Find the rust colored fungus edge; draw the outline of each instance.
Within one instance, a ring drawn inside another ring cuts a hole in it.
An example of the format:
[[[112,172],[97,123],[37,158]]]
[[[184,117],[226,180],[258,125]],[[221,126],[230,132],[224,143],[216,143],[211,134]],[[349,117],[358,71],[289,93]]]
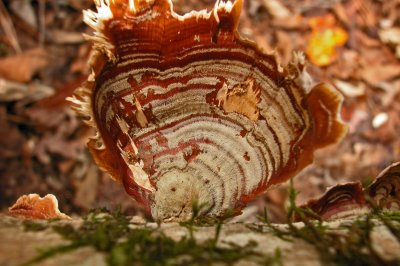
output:
[[[368,195],[372,198],[379,207],[384,208],[390,210],[400,210],[400,162],[396,162],[384,169],[376,178],[372,184],[368,187],[367,191]]]
[[[37,194],[30,194],[19,197],[15,204],[9,208],[9,213],[14,216],[21,217],[29,219],[40,219],[44,220],[53,219],[71,219],[69,216],[59,211],[58,206],[58,201],[56,197],[52,194],[48,194],[44,197],[41,197]]]
[[[396,162],[384,169],[366,189],[364,189],[359,181],[355,182],[350,182],[345,184],[341,184],[328,188],[324,194],[318,198],[309,201],[299,208],[309,208],[323,220],[334,220],[354,217],[371,211],[371,207],[364,195],[368,195],[374,204],[378,207],[385,210],[394,211],[400,210],[400,162]],[[294,217],[294,221],[299,221],[301,217]]]
[[[323,220],[331,220],[344,219],[348,217],[352,217],[368,212],[369,210],[364,198],[362,186],[360,182],[350,182],[345,184],[339,184],[332,187],[328,188],[324,194],[318,198],[310,200],[299,208],[309,208]],[[300,221],[300,217],[294,217],[294,221]]]
[[[265,52],[254,43],[241,37],[237,30],[243,0],[233,2],[217,1],[212,10],[193,11],[180,16],[174,12],[172,2],[168,0],[120,0],[108,1],[96,1],[97,11],[84,11],[84,22],[94,29],[94,34],[85,37],[93,43],[93,54],[90,60],[91,75],[70,100],[75,104],[74,109],[98,132],[87,144],[97,164],[115,180],[123,184],[127,193],[144,206],[157,221],[181,221],[191,218],[193,201],[202,206],[199,217],[219,218],[228,213],[238,214],[247,203],[269,188],[286,181],[312,162],[314,150],[339,141],[348,132],[340,117],[340,113],[343,97],[334,89],[326,84],[314,84],[305,69],[306,60],[302,53],[294,53],[293,61],[283,68],[278,64],[275,54]]]

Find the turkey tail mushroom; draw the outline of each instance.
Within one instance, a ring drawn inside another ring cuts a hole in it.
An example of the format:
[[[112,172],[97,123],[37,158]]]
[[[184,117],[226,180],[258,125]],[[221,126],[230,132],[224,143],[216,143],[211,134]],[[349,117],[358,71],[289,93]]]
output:
[[[381,172],[372,184],[368,187],[367,192],[376,205],[383,209],[399,211],[400,209],[400,161],[391,165]]]
[[[96,129],[98,134],[89,141],[89,147],[98,165],[115,179],[123,184],[128,194],[143,205],[153,215],[154,219],[162,221],[182,221],[190,218],[193,214],[192,203],[196,202],[203,207],[199,213],[200,217],[218,218],[228,213],[238,213],[252,199],[274,185],[284,182],[312,162],[314,150],[340,140],[346,131],[346,127],[341,121],[339,115],[342,98],[338,92],[323,83],[312,88],[312,82],[305,69],[305,59],[301,53],[295,53],[293,61],[286,67],[279,66],[274,54],[266,53],[253,42],[241,37],[237,29],[243,1],[217,1],[213,10],[193,11],[184,15],[173,12],[172,0],[96,0],[97,11],[84,11],[84,21],[94,29],[94,34],[86,37],[93,43],[94,52],[91,60],[92,74],[71,100],[75,103],[75,110],[81,115]]]
[[[376,207],[383,210],[396,211],[400,210],[400,161],[389,166],[378,175],[368,188],[363,189],[360,182],[352,182],[328,188],[326,192],[320,197],[309,201],[299,208],[309,209],[315,213],[321,220],[333,220],[354,217],[371,211],[371,209]],[[295,221],[300,221],[301,217],[297,216],[293,217]],[[316,218],[310,216],[304,217],[308,219]]]
[[[37,194],[30,194],[19,197],[15,204],[9,208],[9,213],[13,216],[29,219],[47,220],[50,219],[65,219],[70,220],[71,218],[67,215],[59,211],[57,198],[53,195],[49,194],[44,197],[41,197]]]

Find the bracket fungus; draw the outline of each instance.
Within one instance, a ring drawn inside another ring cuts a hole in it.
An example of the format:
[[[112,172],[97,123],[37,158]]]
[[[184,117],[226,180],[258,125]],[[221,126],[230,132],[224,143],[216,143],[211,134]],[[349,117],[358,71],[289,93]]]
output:
[[[327,189],[325,193],[319,198],[310,200],[305,204],[299,207],[306,209],[307,207],[322,220],[326,221],[331,220],[343,219],[353,217],[368,212],[369,210],[364,197],[362,186],[360,182],[348,182],[350,183],[336,185]],[[295,216],[293,221],[300,221],[302,217]],[[315,217],[305,217],[308,218],[317,218]]]
[[[284,68],[279,65],[274,54],[265,52],[253,42],[241,37],[237,29],[243,1],[227,2],[218,0],[212,10],[193,11],[184,15],[179,15],[173,11],[172,0],[96,0],[97,12],[84,10],[84,21],[94,29],[94,35],[86,37],[93,42],[93,54],[90,62],[92,74],[71,99],[79,114],[88,118],[86,122],[97,130],[97,135],[89,141],[88,146],[97,164],[115,179],[123,184],[128,194],[141,203],[158,221],[181,221],[191,218],[193,201],[202,206],[198,217],[217,218],[230,213],[238,214],[247,203],[267,189],[292,177],[312,161],[314,150],[339,141],[345,134],[347,129],[340,119],[342,96],[327,84],[311,85],[312,81],[305,69],[305,59],[302,53],[295,53],[293,61]]]
[[[398,211],[400,210],[400,162],[396,162],[391,165],[382,171],[374,181],[368,188],[368,195],[374,202],[378,207],[389,210]]]
[[[69,216],[59,211],[57,198],[53,194],[48,194],[44,197],[41,197],[37,194],[30,194],[19,197],[15,204],[9,208],[9,213],[14,216],[30,219],[48,220],[49,219],[71,219]]]
[[[330,220],[350,218],[369,212],[374,207],[388,211],[400,211],[400,162],[396,162],[384,169],[366,189],[363,189],[361,182],[351,182],[334,186],[330,188],[320,197],[312,200],[301,206],[301,208],[309,208],[323,220]],[[301,217],[294,217],[294,221],[299,221]],[[305,217],[309,218],[313,217]]]

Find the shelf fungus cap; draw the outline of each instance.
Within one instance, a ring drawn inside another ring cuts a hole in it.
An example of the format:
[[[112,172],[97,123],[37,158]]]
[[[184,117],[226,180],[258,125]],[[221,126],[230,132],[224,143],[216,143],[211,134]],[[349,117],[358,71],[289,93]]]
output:
[[[367,191],[369,196],[374,202],[377,206],[383,209],[396,211],[400,211],[400,161],[389,166],[380,173],[373,183],[368,187]]]
[[[40,219],[44,220],[53,219],[71,219],[69,216],[59,211],[58,206],[58,201],[55,196],[51,194],[47,194],[45,197],[41,197],[37,194],[30,194],[19,197],[15,204],[9,208],[9,213],[14,216],[30,219]]]
[[[370,212],[365,200],[362,186],[360,182],[348,182],[350,183],[336,185],[327,189],[325,193],[317,199],[312,199],[299,208],[309,209],[319,217],[304,217],[307,218],[318,218],[325,221],[352,218]],[[294,221],[300,221],[300,217],[294,217]]]
[[[317,217],[308,216],[303,218],[309,219],[318,218],[325,220],[333,220],[349,218],[353,218],[371,211],[371,208],[376,207],[383,210],[396,211],[400,210],[400,161],[389,166],[378,175],[368,188],[364,189],[360,182],[351,182],[344,184],[337,185],[328,189],[323,195],[318,198],[309,201],[299,208],[310,209]],[[297,216],[293,219],[300,222],[301,217]]]
[[[84,21],[94,29],[94,34],[86,37],[93,43],[94,52],[90,62],[92,74],[71,99],[78,113],[87,118],[86,122],[97,130],[97,134],[87,143],[97,164],[117,181],[123,184],[128,194],[143,205],[158,221],[180,221],[188,219],[193,215],[193,201],[200,205],[199,217],[216,218],[224,216],[228,213],[238,214],[247,203],[270,187],[286,181],[312,162],[314,150],[337,142],[345,135],[347,128],[340,119],[342,96],[333,88],[325,84],[312,85],[312,81],[305,68],[305,59],[303,53],[294,53],[293,61],[286,67],[279,66],[274,54],[265,52],[252,41],[242,38],[237,30],[243,1],[217,1],[213,10],[193,11],[183,15],[175,14],[171,0],[97,0],[97,11],[84,11]]]

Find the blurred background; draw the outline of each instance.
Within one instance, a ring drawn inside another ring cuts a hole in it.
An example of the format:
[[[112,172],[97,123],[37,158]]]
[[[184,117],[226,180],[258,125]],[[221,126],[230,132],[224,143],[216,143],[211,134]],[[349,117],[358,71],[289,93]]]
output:
[[[82,22],[82,9],[96,9],[91,0],[59,0],[55,1],[35,0],[0,1],[0,210],[5,211],[22,194],[37,193],[43,196],[50,192],[58,198],[61,211],[70,214],[82,214],[95,207],[121,208],[127,214],[143,214],[139,206],[129,198],[122,187],[115,183],[95,165],[86,147],[87,138],[93,134],[75,115],[66,99],[82,81],[86,80],[88,69],[87,61],[92,46],[82,38],[82,33],[91,34],[91,30]],[[285,65],[290,60],[293,49],[305,52],[309,61],[308,69],[315,80],[328,82],[337,88],[345,97],[342,115],[350,129],[348,136],[340,143],[317,152],[314,163],[294,179],[295,188],[299,191],[298,204],[323,193],[327,187],[360,179],[365,186],[385,167],[400,158],[400,0],[245,0],[239,29],[242,35],[255,41],[267,51],[275,50],[280,62]],[[266,205],[271,221],[282,223],[285,219],[285,204],[287,200],[287,183],[278,188],[269,191],[250,205],[236,220],[255,221],[257,213],[261,213]],[[176,12],[181,13],[213,7],[215,0],[173,0]]]

